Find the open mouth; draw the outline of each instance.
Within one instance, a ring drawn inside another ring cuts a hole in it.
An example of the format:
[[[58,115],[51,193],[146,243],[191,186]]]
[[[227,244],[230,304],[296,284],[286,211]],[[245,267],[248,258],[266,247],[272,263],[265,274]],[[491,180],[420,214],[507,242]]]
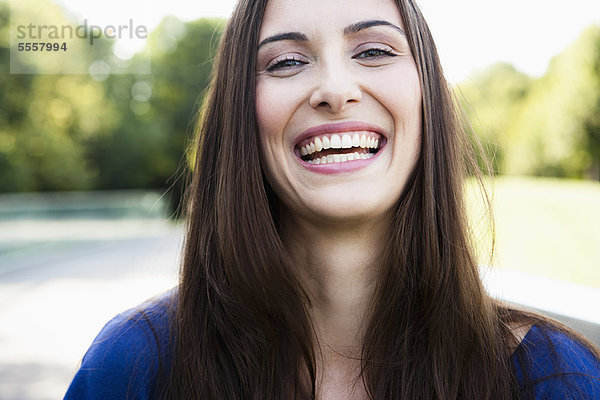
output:
[[[355,132],[347,132],[336,134],[325,134],[311,137],[299,143],[296,147],[296,151],[302,160],[308,163],[315,164],[321,164],[340,163],[358,160],[364,160],[373,157],[385,144],[385,139],[382,135],[368,131],[359,131]]]

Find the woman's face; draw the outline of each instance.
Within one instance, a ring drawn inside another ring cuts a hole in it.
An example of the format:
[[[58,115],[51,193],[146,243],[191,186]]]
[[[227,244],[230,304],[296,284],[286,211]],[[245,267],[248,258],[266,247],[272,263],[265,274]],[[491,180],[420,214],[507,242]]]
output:
[[[334,222],[380,217],[388,214],[399,198],[414,167],[419,154],[421,130],[421,92],[417,69],[404,32],[404,25],[396,5],[392,0],[270,0],[261,26],[257,65],[256,111],[260,134],[262,164],[271,185],[289,212],[314,221]]]

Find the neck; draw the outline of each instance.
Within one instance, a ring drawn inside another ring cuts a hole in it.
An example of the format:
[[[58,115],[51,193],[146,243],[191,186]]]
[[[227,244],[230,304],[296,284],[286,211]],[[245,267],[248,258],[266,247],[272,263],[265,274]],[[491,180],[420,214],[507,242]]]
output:
[[[323,355],[360,356],[364,326],[367,320],[373,294],[383,240],[383,223],[379,221],[371,221],[367,223],[346,223],[329,226],[323,224],[317,225],[304,221],[288,221],[284,226],[286,243],[301,282],[309,294],[311,301],[309,312],[316,331],[318,346]]]

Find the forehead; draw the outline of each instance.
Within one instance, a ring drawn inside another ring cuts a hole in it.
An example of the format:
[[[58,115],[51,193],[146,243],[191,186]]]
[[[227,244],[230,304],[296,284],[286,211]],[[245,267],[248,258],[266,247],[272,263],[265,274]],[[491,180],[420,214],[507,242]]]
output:
[[[350,24],[365,20],[384,20],[394,24],[404,29],[404,25],[395,1],[391,0],[269,0],[261,27],[260,36],[262,38],[278,33],[290,31],[299,31],[310,35],[311,32],[341,31]]]

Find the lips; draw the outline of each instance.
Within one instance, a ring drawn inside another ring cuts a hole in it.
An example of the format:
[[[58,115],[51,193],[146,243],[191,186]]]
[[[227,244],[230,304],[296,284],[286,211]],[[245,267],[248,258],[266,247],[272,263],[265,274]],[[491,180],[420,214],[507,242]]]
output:
[[[309,129],[298,137],[294,150],[297,156],[307,163],[312,164],[321,164],[344,163],[352,161],[367,160],[374,156],[386,144],[386,137],[382,134],[380,129],[368,124],[347,122],[317,126]]]

